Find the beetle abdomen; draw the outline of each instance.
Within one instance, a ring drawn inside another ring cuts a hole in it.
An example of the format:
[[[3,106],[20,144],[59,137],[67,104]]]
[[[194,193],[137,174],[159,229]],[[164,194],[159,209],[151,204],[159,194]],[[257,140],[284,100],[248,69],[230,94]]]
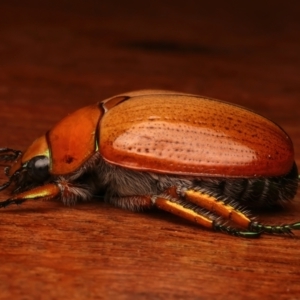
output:
[[[184,174],[197,176],[226,177],[243,177],[278,176],[288,173],[292,167],[294,159],[292,142],[284,131],[274,123],[246,109],[226,103],[197,96],[169,94],[142,95],[129,97],[130,101],[125,101],[110,109],[103,117],[101,121],[100,138],[100,151],[104,159],[110,163],[131,169],[172,174]]]
[[[188,176],[168,175],[136,171],[117,166],[107,163],[97,154],[97,179],[96,183],[100,189],[104,187],[104,191],[107,200],[111,202],[120,197],[136,195],[157,195],[162,193],[171,187],[176,187],[179,191],[187,189],[198,190],[210,195],[221,201],[238,204],[244,207],[265,207],[284,202],[293,199],[297,191],[298,183],[298,171],[295,163],[291,170],[286,175],[271,177],[249,178],[221,178],[207,177],[197,178]],[[130,209],[130,206],[125,207]]]

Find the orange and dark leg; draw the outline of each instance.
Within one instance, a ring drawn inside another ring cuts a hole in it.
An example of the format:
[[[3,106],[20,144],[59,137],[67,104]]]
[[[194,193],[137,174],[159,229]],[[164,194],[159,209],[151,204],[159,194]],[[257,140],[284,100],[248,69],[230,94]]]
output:
[[[46,200],[51,199],[56,197],[60,195],[60,190],[58,186],[54,184],[47,184],[42,186],[41,186],[31,189],[27,191],[16,194],[12,197],[4,201],[0,202],[0,208],[3,208],[13,204],[21,204],[24,202],[28,200]]]
[[[167,190],[164,196],[159,196],[153,199],[154,204],[159,208],[199,224],[207,228],[237,236],[252,238],[258,237],[261,233],[278,234],[292,234],[292,230],[300,230],[300,222],[297,223],[274,226],[270,225],[265,225],[252,220],[243,212],[235,207],[220,200],[204,192],[193,190],[188,190],[184,192],[184,198],[180,197],[175,193],[176,188],[172,188]],[[225,221],[231,224],[235,224],[237,228],[228,225],[224,225]],[[245,231],[239,228],[247,229]]]
[[[166,192],[165,196],[159,196],[154,199],[155,205],[159,208],[198,224],[206,228],[213,230],[225,232],[231,235],[249,238],[254,238],[259,237],[261,233],[256,231],[246,231],[226,225],[222,225],[218,220],[220,218],[226,222],[234,219],[240,228],[247,228],[246,224],[250,224],[251,220],[244,214],[236,210],[232,207],[221,202],[219,202],[216,206],[210,196],[205,194],[201,195],[199,192],[191,191],[187,191],[184,199],[174,197],[174,194],[171,198]],[[193,194],[193,199],[189,197]],[[231,220],[230,216],[235,216]],[[196,193],[196,197],[193,193]]]
[[[4,201],[0,202],[0,208],[6,207],[13,204],[21,204],[26,201],[35,200],[33,201],[40,200],[60,199],[64,204],[68,205],[75,204],[77,200],[88,200],[92,198],[92,193],[85,187],[78,185],[76,185],[62,178],[60,180],[40,186],[36,187],[26,191],[14,194],[12,197]]]
[[[234,222],[241,228],[248,228],[251,221],[245,214],[222,202],[218,201],[214,198],[196,191],[188,190],[186,193],[185,198],[179,197],[176,191],[176,187],[168,189],[164,194],[152,196],[148,195],[142,195],[108,198],[107,201],[118,207],[135,211],[139,210],[148,209],[154,206],[195,223],[209,229],[225,232],[232,235],[253,238],[260,236],[260,232],[254,230],[245,231],[237,229],[233,227],[222,225],[217,222],[218,218]]]

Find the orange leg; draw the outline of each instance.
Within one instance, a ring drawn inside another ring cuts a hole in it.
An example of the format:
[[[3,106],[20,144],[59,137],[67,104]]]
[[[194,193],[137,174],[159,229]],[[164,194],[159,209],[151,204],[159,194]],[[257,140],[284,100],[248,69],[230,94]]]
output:
[[[204,192],[192,190],[185,191],[183,199],[175,192],[177,188],[173,187],[165,191],[165,195],[161,195],[157,197],[153,197],[153,203],[159,208],[201,225],[206,228],[224,232],[232,235],[250,238],[258,237],[261,233],[278,234],[292,234],[292,230],[300,230],[300,222],[282,225],[266,225],[253,221],[244,213],[233,206],[222,201]],[[228,221],[237,225],[237,228],[223,224]],[[246,231],[241,230],[238,228],[245,228]]]
[[[213,229],[213,220],[211,220],[207,217],[196,212],[193,209],[189,208],[183,206],[182,203],[178,203],[176,202],[163,197],[157,197],[155,200],[155,204],[158,208],[169,212],[173,214],[188,220],[195,223],[199,224],[209,229]]]
[[[300,230],[300,222],[295,223],[291,224],[277,225],[265,225],[258,222],[252,220],[242,212],[236,208],[219,200],[214,197],[207,194],[203,192],[191,190],[187,190],[185,194],[186,198],[193,203],[210,211],[222,217],[223,218],[232,222],[243,228],[247,228],[250,232],[255,232],[275,234],[292,234],[292,230]],[[215,226],[220,226],[219,224]]]
[[[243,213],[232,206],[216,199],[216,198],[202,192],[198,191],[190,190],[186,190],[185,196],[188,200],[195,204],[208,210],[209,211],[235,223],[243,228],[248,228],[251,222],[250,218],[249,218]]]
[[[230,208],[231,215],[235,215],[236,211],[232,213],[233,208],[229,206],[228,207],[222,202],[218,208],[219,212],[212,210],[208,209],[211,204],[211,200],[207,194],[202,200],[204,201],[204,205],[201,205],[201,203],[194,203],[181,198],[177,195],[174,194],[174,188],[172,188],[167,191],[165,196],[153,197],[153,203],[159,208],[186,219],[190,221],[201,225],[206,228],[213,230],[221,231],[235,236],[239,236],[249,238],[255,238],[260,236],[260,232],[256,231],[243,231],[232,227],[219,224],[216,220],[219,216],[223,216],[219,213],[222,212],[225,218],[229,216],[230,212],[225,211]],[[246,216],[239,212],[236,213],[241,214],[237,219],[243,220],[243,222],[248,224],[248,219],[250,223],[250,220]],[[205,208],[208,210],[201,210]]]
[[[6,207],[12,204],[20,204],[28,200],[53,199],[51,198],[53,198],[60,195],[60,190],[58,186],[54,184],[45,184],[47,185],[40,186],[24,192],[17,194],[10,198],[2,202],[0,202],[0,208]]]

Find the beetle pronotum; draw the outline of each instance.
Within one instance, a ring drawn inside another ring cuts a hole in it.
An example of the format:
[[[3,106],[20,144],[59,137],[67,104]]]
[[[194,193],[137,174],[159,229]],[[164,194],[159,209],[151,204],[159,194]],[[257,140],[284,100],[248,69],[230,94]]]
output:
[[[287,134],[276,124],[244,108],[216,100],[194,95],[158,90],[146,90],[122,94],[83,108],[64,118],[43,136],[34,141],[24,153],[8,148],[0,148],[0,160],[12,164],[4,170],[9,180],[0,187],[0,191],[14,184],[12,197],[0,203],[0,208],[30,200],[59,198],[66,204],[72,204],[79,200],[88,200],[98,193],[104,193],[105,200],[119,207],[134,210],[141,210],[155,206],[214,230],[245,237],[257,237],[262,233],[291,234],[293,230],[300,229],[300,222],[283,225],[265,225],[251,219],[245,208],[268,206],[290,200],[296,195],[298,184],[298,173],[294,158],[293,145]]]

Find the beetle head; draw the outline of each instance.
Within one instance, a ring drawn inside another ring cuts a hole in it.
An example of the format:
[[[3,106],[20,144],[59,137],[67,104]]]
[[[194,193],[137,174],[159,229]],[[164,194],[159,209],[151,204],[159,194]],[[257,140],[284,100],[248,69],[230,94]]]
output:
[[[49,151],[45,136],[42,136],[33,142],[23,154],[21,151],[5,148],[0,150],[0,160],[7,162],[11,162],[11,165],[5,168],[5,174],[9,177],[9,181],[0,186],[0,191],[6,189],[10,184],[14,183],[17,187],[13,192],[17,192],[31,188],[44,182],[50,177],[49,170]]]

